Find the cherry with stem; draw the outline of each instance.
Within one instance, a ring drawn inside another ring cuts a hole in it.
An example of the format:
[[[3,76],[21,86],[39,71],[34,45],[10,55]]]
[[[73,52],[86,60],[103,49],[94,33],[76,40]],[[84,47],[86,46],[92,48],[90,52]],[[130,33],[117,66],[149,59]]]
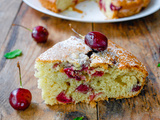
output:
[[[83,39],[84,39],[84,36],[80,34],[74,29],[73,29],[71,24],[69,24],[69,26],[74,33],[75,33]]]
[[[84,39],[85,44],[87,45],[92,49],[94,50],[92,51],[97,51],[98,52],[106,50],[108,46],[108,41],[107,37],[103,34],[99,32],[95,31],[90,32],[85,36],[83,36],[75,31],[72,27],[70,23],[69,25],[72,31],[78,35],[83,39]]]
[[[21,71],[19,62],[18,61],[17,66],[19,70],[20,87],[21,88],[18,88],[14,90],[10,93],[9,100],[10,105],[16,110],[24,110],[28,108],[31,103],[32,98],[32,94],[31,93],[28,89],[24,89],[22,85],[21,75]]]
[[[49,33],[47,29],[42,26],[37,26],[33,28],[33,30],[30,29],[24,26],[16,24],[11,24],[14,26],[19,26],[24,28],[25,29],[26,29],[32,33],[33,34],[31,34],[33,39],[38,43],[43,43],[47,42]]]

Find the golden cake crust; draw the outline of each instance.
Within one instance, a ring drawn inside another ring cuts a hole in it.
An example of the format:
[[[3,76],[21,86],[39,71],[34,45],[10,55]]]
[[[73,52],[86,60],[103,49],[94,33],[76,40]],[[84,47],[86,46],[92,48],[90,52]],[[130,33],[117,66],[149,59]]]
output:
[[[116,6],[120,6],[123,8],[117,11],[114,11],[114,13],[112,17],[111,15],[111,20],[113,18],[120,18],[129,16],[139,13],[143,8],[147,7],[150,2],[150,0],[112,0],[112,4]],[[109,17],[110,17],[110,16],[106,16]]]
[[[51,1],[49,0],[38,0],[41,2],[42,6],[56,13],[61,12],[59,11],[58,10],[56,4],[56,0]]]
[[[140,6],[145,7],[149,4],[150,0],[114,0],[110,1],[115,5],[117,6],[121,6],[126,7],[124,6],[128,7],[135,6]]]

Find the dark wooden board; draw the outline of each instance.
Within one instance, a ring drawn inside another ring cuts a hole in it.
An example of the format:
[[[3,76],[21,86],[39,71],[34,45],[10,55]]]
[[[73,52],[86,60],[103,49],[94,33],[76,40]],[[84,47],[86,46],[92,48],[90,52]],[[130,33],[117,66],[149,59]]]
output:
[[[17,14],[12,16],[13,19],[15,17],[14,21],[10,21],[9,27],[4,31],[4,35],[2,39],[0,51],[0,107],[0,120],[44,120],[44,119],[51,120],[71,120],[76,117],[85,116],[84,120],[142,120],[140,119],[149,120],[160,120],[160,76],[160,68],[157,68],[157,64],[159,60],[159,54],[158,49],[160,46],[160,10],[152,15],[141,19],[126,22],[116,23],[106,23],[100,24],[75,22],[61,19],[49,16],[39,12],[29,7],[23,3],[17,11]],[[149,75],[147,79],[147,83],[140,95],[136,97],[129,99],[102,101],[98,102],[97,107],[93,108],[89,105],[80,103],[81,104],[73,105],[70,104],[65,106],[61,105],[49,106],[44,104],[44,102],[41,97],[41,91],[37,87],[37,80],[34,76],[34,67],[35,59],[43,52],[58,42],[66,39],[75,34],[70,30],[69,26],[70,22],[76,31],[84,35],[92,30],[99,31],[103,33],[110,39],[119,45],[130,51],[142,61],[146,65]],[[24,111],[15,111],[9,104],[8,98],[11,91],[19,86],[18,70],[16,66],[17,61],[19,61],[21,65],[22,74],[23,86],[31,91],[33,96],[32,103],[28,109]],[[23,25],[31,29],[38,25],[42,25],[46,27],[50,32],[49,37],[49,41],[44,44],[38,44],[32,40],[30,32],[20,27],[16,26],[11,26],[12,23]],[[8,52],[15,49],[20,49],[23,51],[23,55],[14,59],[9,60],[4,58],[4,53]],[[15,5],[20,5],[20,2]]]

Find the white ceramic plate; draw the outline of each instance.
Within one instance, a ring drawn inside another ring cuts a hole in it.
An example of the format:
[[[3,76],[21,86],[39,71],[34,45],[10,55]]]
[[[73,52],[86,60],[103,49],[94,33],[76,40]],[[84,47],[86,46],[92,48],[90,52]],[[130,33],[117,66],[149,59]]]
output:
[[[105,16],[103,14],[99,9],[98,4],[93,1],[86,1],[78,4],[76,7],[77,8],[83,11],[83,13],[82,14],[74,11],[71,11],[67,10],[63,12],[58,14],[48,10],[43,7],[39,1],[40,0],[22,0],[31,7],[39,11],[52,16],[64,19],[76,21],[85,22],[105,23],[114,22],[119,22],[132,20],[144,17],[149,15],[155,12],[160,9],[160,0],[151,0],[151,2],[148,7],[144,9],[144,10],[137,14],[129,17],[122,18],[110,20],[107,20]]]

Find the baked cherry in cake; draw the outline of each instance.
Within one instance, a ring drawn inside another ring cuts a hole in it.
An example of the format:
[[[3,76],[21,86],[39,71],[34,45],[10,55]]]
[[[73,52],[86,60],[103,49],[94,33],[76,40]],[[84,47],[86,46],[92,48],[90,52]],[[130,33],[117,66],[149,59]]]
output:
[[[69,98],[67,98],[64,91],[63,91],[56,97],[57,101],[64,103],[72,103],[73,102],[71,97]]]
[[[123,6],[117,6],[119,7],[116,6],[111,3],[110,5],[110,9],[113,11],[118,11],[123,8],[121,7]]]
[[[133,87],[132,92],[136,92],[140,90],[141,88],[141,86],[135,85],[137,86]]]
[[[83,84],[79,85],[76,89],[76,91],[86,94],[90,91],[88,90],[92,90],[88,85]]]
[[[139,94],[143,88],[146,78],[148,74],[145,67],[136,57],[126,50],[117,45],[113,41],[109,40],[102,34],[98,32],[90,32],[90,33],[85,36],[89,35],[89,37],[85,37],[85,39],[80,39],[76,37],[72,36],[68,39],[63,41],[56,44],[38,57],[36,61],[35,68],[38,70],[34,73],[36,77],[39,78],[38,82],[38,86],[42,91],[42,97],[45,101],[45,103],[50,105],[59,104],[64,104],[71,103],[75,104],[81,102],[90,103],[96,105],[92,103],[102,100],[108,100],[108,98],[114,98],[118,99],[125,98],[130,98]],[[101,42],[106,42],[102,45]],[[96,34],[101,36],[94,36]],[[95,42],[94,40],[98,40]],[[93,33],[94,35],[90,34]]]

